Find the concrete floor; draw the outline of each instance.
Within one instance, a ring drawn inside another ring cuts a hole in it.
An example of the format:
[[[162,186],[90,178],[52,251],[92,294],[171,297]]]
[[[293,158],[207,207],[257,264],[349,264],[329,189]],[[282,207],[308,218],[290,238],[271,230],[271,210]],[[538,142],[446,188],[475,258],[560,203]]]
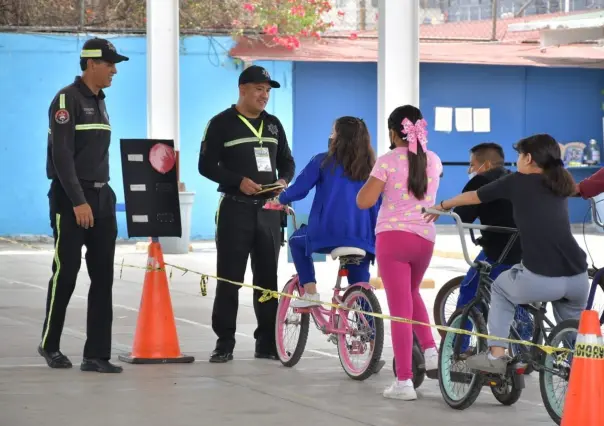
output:
[[[304,358],[293,368],[283,368],[279,362],[253,359],[255,321],[250,290],[241,289],[238,325],[238,339],[234,361],[224,365],[209,364],[207,360],[216,340],[210,325],[215,282],[209,281],[207,297],[200,296],[198,275],[174,273],[171,283],[171,294],[182,352],[196,357],[194,364],[170,365],[124,365],[122,375],[104,375],[80,372],[78,368],[84,341],[88,278],[84,263],[68,312],[61,350],[73,360],[75,368],[68,370],[50,370],[35,350],[39,342],[52,255],[50,245],[38,244],[49,251],[39,251],[0,242],[0,342],[0,426],[89,426],[106,425],[183,426],[206,424],[235,425],[305,425],[322,423],[343,426],[354,425],[439,426],[445,421],[448,425],[487,424],[494,426],[515,424],[530,425],[553,424],[542,405],[536,373],[527,378],[527,386],[520,401],[511,407],[501,406],[486,388],[475,404],[465,411],[456,411],[448,407],[441,397],[437,382],[427,379],[419,390],[420,398],[413,402],[387,400],[380,394],[392,379],[390,330],[387,322],[384,355],[387,364],[381,373],[361,383],[349,379],[341,368],[334,345],[312,327]],[[121,273],[117,267],[114,288],[114,361],[119,363],[116,355],[129,352],[133,339],[144,274],[142,270],[125,268]],[[430,313],[438,287],[452,277],[465,273],[467,265],[461,260],[435,256],[426,277],[436,280],[437,288],[421,290]],[[209,274],[215,274],[215,253],[213,242],[194,243],[194,252],[186,255],[165,255],[166,261]],[[133,244],[119,244],[116,261],[144,266],[147,252],[137,250]],[[316,266],[321,289],[326,295],[334,278],[335,264],[329,261]],[[459,238],[448,230],[440,229],[436,250],[459,251]],[[586,240],[596,263],[604,261],[603,235],[589,235]],[[284,283],[294,270],[282,253],[279,280]],[[383,311],[388,312],[384,291],[377,290]],[[252,283],[249,267],[245,282]],[[577,235],[578,241],[583,245],[583,235]]]

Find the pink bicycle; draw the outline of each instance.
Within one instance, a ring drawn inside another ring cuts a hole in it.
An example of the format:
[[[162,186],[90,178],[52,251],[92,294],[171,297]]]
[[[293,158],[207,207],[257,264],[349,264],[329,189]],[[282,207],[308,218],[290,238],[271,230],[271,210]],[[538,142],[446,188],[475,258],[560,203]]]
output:
[[[290,308],[291,297],[280,296],[277,314],[276,329],[277,353],[283,365],[291,368],[298,363],[305,349],[309,331],[310,316],[317,328],[324,334],[329,336],[328,341],[336,345],[341,365],[348,376],[356,380],[364,380],[376,373],[383,367],[384,363],[381,358],[383,348],[384,332],[383,319],[350,310],[355,309],[365,312],[382,313],[379,301],[374,292],[374,288],[369,283],[361,282],[342,288],[342,278],[348,275],[346,265],[358,263],[365,257],[365,250],[353,247],[338,247],[330,253],[333,260],[339,259],[339,269],[331,303],[336,306],[325,307],[319,306],[304,308]],[[282,293],[303,297],[305,291],[299,281],[298,276],[294,275],[282,289]],[[294,229],[297,229],[294,210],[288,206],[272,205],[264,208],[283,210],[292,217]],[[366,361],[355,364],[354,359],[365,355]],[[290,342],[289,337],[294,337],[294,341]]]

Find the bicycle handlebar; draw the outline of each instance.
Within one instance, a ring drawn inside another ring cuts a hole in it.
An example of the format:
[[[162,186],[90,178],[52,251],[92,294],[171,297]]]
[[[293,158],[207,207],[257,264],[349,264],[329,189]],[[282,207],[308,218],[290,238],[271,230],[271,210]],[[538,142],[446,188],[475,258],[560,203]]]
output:
[[[291,216],[293,224],[294,230],[297,230],[297,226],[295,213],[294,209],[290,206],[281,204],[272,203],[268,201],[264,204],[263,209],[269,210],[284,211],[286,214]]]
[[[604,225],[601,221],[597,212],[596,207],[596,203],[593,197],[588,200],[590,200],[592,215],[593,222],[598,226],[604,229]]]
[[[477,264],[470,258],[466,243],[466,240],[464,236],[464,229],[486,231],[504,233],[509,233],[513,234],[519,231],[515,228],[474,224],[468,223],[464,223],[461,219],[459,215],[451,211],[443,211],[430,208],[422,208],[422,213],[433,214],[439,216],[447,216],[451,217],[455,220],[461,241],[464,258],[467,263],[473,268],[477,268]]]

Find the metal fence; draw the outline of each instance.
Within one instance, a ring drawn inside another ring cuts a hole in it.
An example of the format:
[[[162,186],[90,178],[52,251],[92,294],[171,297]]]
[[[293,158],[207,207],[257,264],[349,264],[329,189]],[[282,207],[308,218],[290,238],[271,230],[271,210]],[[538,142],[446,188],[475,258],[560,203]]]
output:
[[[424,40],[457,39],[475,39],[494,40],[502,37],[510,20],[538,15],[557,15],[582,11],[588,12],[604,8],[604,0],[396,0],[401,1],[420,1],[421,36]],[[53,31],[86,31],[145,32],[145,10],[146,0],[0,0],[0,31],[44,30]],[[180,20],[182,33],[229,32],[233,23],[243,15],[245,0],[180,0]],[[333,9],[327,13],[323,20],[333,23],[333,31],[370,32],[377,30],[378,18],[378,0],[330,0]]]

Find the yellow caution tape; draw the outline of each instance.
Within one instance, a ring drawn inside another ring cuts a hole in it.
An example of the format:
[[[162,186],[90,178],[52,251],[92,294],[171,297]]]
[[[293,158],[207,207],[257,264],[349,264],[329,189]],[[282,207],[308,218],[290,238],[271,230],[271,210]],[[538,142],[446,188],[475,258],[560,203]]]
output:
[[[420,325],[458,334],[480,337],[486,339],[537,347],[548,354],[553,354],[556,352],[570,353],[577,352],[580,346],[583,357],[594,358],[600,354],[600,347],[603,359],[604,357],[604,346],[596,345],[577,344],[577,349],[573,350],[566,348],[557,348],[546,345],[537,344],[529,341],[511,339],[498,337],[466,330],[422,322],[404,318],[379,313],[369,312],[358,309],[321,301],[320,304],[338,309],[350,311],[391,321],[415,325]],[[183,272],[183,275],[190,273],[200,276],[200,289],[203,296],[207,296],[207,283],[209,278],[251,289],[263,292],[258,302],[265,302],[273,298],[286,297],[294,299],[303,299],[295,295],[267,289],[257,286],[218,277],[213,275],[200,272],[177,265],[164,262],[164,265]],[[116,264],[121,266],[120,275],[121,279],[123,267],[138,269],[142,269],[148,272],[165,272],[166,268],[125,264],[122,259],[122,263]],[[0,240],[38,250],[50,252],[55,251],[38,247],[25,243],[1,237]],[[170,271],[170,280],[174,271]]]

